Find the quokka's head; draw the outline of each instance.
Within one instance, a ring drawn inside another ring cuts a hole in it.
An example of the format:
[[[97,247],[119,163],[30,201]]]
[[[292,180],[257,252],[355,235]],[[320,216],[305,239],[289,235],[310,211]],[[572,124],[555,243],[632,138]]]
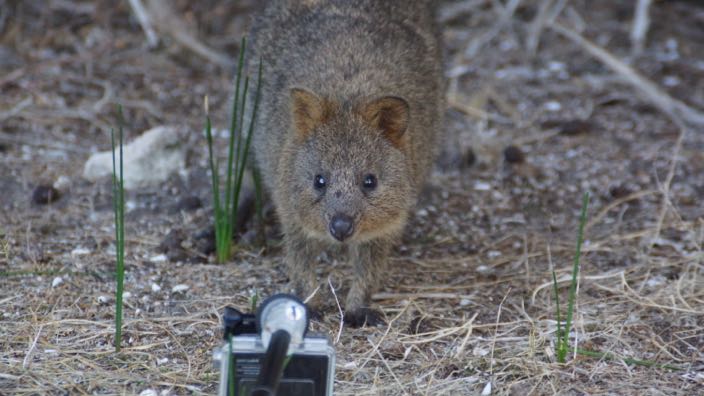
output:
[[[306,89],[294,88],[290,92],[291,121],[289,138],[283,150],[278,185],[280,216],[294,216],[295,223],[308,236],[331,241],[356,243],[396,234],[403,228],[409,210],[415,199],[411,170],[405,154],[408,148],[406,131],[410,114],[408,102],[401,97],[385,96],[361,99],[354,103],[341,104],[321,97]]]

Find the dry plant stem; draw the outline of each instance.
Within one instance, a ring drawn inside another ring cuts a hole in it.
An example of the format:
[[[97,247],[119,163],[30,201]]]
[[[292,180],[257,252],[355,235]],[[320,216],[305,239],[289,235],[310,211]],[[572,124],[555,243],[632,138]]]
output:
[[[129,0],[129,3],[139,22],[147,38],[148,48],[154,48],[158,45],[159,41],[157,36],[152,26],[151,21],[148,14],[144,8],[141,0]]]
[[[521,0],[510,0],[507,6],[505,7],[498,20],[491,29],[475,39],[471,41],[469,45],[464,52],[464,57],[470,59],[476,56],[483,46],[489,42],[504,29],[504,28],[511,20]]]
[[[635,11],[635,14],[630,35],[632,46],[632,55],[639,55],[643,51],[645,39],[646,38],[650,23],[649,13],[649,9],[652,3],[652,0],[638,0]]]
[[[235,64],[234,60],[208,47],[202,43],[186,28],[186,23],[170,8],[170,2],[162,0],[147,0],[147,6],[148,12],[159,30],[169,33],[177,43],[208,61],[228,69],[232,68]]]
[[[593,43],[576,32],[557,23],[553,23],[548,26],[558,33],[581,47],[627,81],[631,85],[642,94],[645,98],[662,111],[674,119],[680,118],[686,123],[700,126],[704,125],[704,113],[697,109],[691,107],[685,103],[673,98],[648,79],[640,75],[635,69],[618,59],[602,48]]]
[[[531,56],[534,56],[537,50],[540,41],[540,37],[548,19],[549,11],[554,1],[555,0],[542,0],[539,7],[537,15],[531,23],[528,29],[528,35],[526,41],[526,49]]]
[[[676,142],[673,152],[665,182],[661,187],[662,201],[660,210],[658,216],[655,230],[653,232],[650,247],[652,248],[658,239],[668,210],[672,205],[670,199],[670,189],[675,173],[679,155],[688,127],[682,124],[676,119],[674,119],[680,128],[680,133]]]
[[[488,0],[466,0],[458,3],[453,3],[443,7],[439,12],[438,19],[441,23],[445,23],[455,18],[459,15],[471,12],[476,8],[485,4]]]
[[[330,276],[328,276],[328,284],[331,291],[335,300],[340,316],[340,323],[338,332],[335,339],[334,344],[337,344],[339,341],[342,333],[344,322],[344,314],[342,309],[335,289],[332,283]]]

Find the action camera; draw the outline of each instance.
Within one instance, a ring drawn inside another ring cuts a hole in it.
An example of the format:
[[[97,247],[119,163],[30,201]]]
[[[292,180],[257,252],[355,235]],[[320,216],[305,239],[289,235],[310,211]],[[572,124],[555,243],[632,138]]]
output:
[[[278,294],[271,297],[261,304],[256,314],[247,314],[230,307],[226,308],[223,317],[223,323],[225,344],[214,351],[215,366],[220,370],[219,396],[331,396],[333,391],[335,355],[334,349],[326,336],[308,334],[309,317],[307,308],[298,298],[285,294]]]

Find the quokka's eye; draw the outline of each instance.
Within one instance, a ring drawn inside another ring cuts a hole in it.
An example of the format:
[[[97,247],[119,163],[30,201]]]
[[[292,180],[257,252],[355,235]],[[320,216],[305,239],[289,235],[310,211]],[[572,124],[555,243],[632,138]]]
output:
[[[369,174],[364,177],[363,185],[366,190],[372,190],[376,188],[377,186],[377,180],[376,176],[372,174]]]
[[[325,188],[326,186],[326,179],[321,175],[319,174],[315,176],[314,181],[314,187],[319,190],[321,190]]]

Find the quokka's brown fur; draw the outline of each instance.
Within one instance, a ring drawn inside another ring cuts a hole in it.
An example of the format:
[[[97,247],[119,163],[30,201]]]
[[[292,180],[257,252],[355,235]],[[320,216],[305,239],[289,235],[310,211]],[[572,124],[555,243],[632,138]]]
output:
[[[297,295],[305,297],[319,286],[313,267],[322,251],[346,252],[354,270],[346,305],[346,319],[355,326],[372,320],[374,312],[369,309],[371,293],[379,286],[391,247],[399,238],[422,185],[428,174],[440,138],[444,96],[439,35],[434,20],[434,7],[431,0],[271,0],[254,21],[250,37],[250,70],[262,58],[264,79],[253,141],[255,158],[265,186],[273,198],[284,233],[289,275]]]

